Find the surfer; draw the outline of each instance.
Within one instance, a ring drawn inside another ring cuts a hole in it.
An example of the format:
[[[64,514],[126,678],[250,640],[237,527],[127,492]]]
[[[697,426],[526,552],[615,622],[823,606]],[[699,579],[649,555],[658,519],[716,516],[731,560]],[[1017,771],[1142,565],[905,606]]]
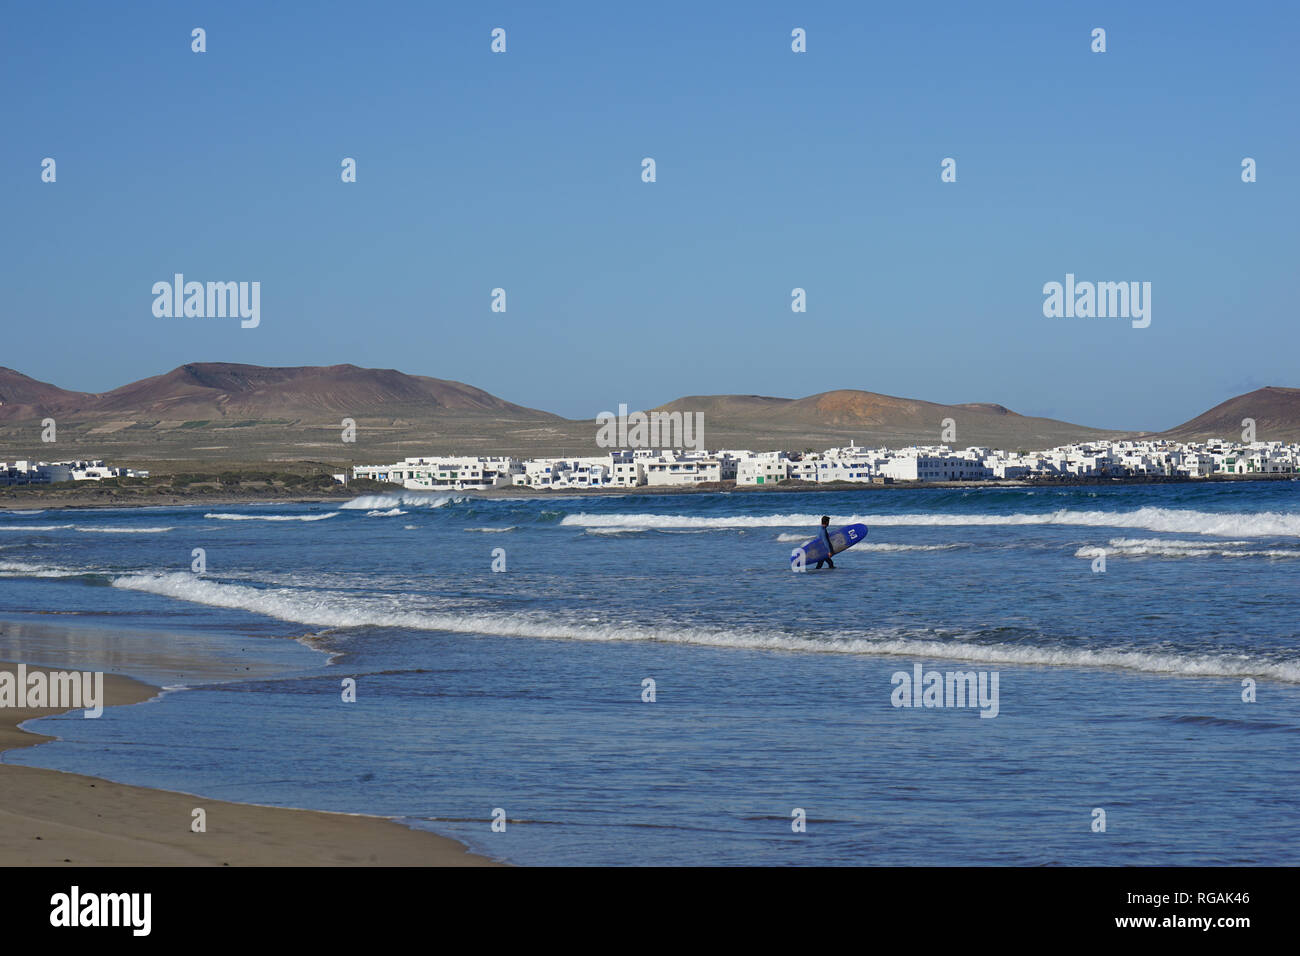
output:
[[[830,520],[829,516],[822,516],[821,521],[821,535],[826,545],[828,554],[826,558],[817,561],[815,568],[820,569],[824,561],[830,568],[834,570],[835,566],[830,556],[833,551],[828,529]]]

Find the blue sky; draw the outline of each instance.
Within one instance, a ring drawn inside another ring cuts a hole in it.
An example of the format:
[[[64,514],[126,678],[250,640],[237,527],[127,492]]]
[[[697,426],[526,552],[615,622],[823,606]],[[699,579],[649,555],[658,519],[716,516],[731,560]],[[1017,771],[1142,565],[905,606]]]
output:
[[[0,364],[68,388],[101,391],[196,360],[282,365],[352,363],[466,381],[513,401],[577,417],[694,394],[751,393],[797,397],[844,386],[942,402],[998,401],[1017,411],[1113,428],[1168,428],[1233,395],[1264,385],[1300,385],[1296,304],[1297,8],[1288,3],[698,4],[477,4],[55,3],[9,5],[1,38],[0,255],[7,301]],[[178,271],[192,279],[261,281],[262,325],[242,330],[237,320],[154,318],[150,288]],[[1042,286],[1070,272],[1082,280],[1152,282],[1152,326],[1135,330],[1123,319],[1045,319]],[[357,159],[358,182],[340,182],[341,158]],[[808,53],[790,52],[792,28],[807,29]],[[808,313],[790,312],[792,288],[807,289]],[[507,30],[507,53],[489,52],[492,28]],[[507,289],[507,313],[489,311],[492,288]],[[190,30],[207,29],[207,53],[191,53]],[[58,182],[41,183],[41,159],[56,158]],[[957,159],[957,183],[940,182],[942,158]],[[1090,52],[1092,28],[1107,30],[1107,53]],[[1258,182],[1240,181],[1245,156],[1258,161]],[[640,181],[644,156],[656,159],[658,182]]]

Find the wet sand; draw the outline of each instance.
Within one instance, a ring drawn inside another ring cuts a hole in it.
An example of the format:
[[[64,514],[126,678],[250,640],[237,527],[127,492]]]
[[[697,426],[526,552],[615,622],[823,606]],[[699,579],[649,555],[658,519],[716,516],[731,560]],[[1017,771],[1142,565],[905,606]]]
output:
[[[53,738],[18,729],[22,721],[63,712],[65,708],[0,708],[0,866],[142,866],[175,865],[287,866],[304,865],[462,866],[495,865],[492,860],[469,853],[460,842],[379,817],[266,807],[211,800],[181,793],[124,785],[82,775],[3,763],[5,751],[38,744]],[[105,707],[148,701],[158,689],[125,676],[104,675]],[[192,812],[196,807],[206,810],[206,833],[191,832]],[[16,664],[0,663],[0,671],[16,672]],[[30,666],[29,670],[67,669]]]

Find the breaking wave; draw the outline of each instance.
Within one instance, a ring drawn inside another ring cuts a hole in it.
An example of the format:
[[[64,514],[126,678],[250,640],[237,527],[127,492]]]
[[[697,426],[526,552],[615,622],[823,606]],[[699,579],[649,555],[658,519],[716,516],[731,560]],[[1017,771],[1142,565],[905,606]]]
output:
[[[76,526],[76,530],[83,533],[135,534],[145,534],[164,533],[173,530],[173,526],[134,528],[120,528]]]
[[[1300,536],[1300,513],[1276,512],[1214,513],[1190,510],[1148,507],[1126,512],[1084,511],[1064,509],[1047,513],[1001,515],[924,513],[841,516],[833,519],[834,524],[861,523],[878,527],[934,526],[942,527],[983,526],[987,527],[1048,525],[1111,528],[1131,528],[1170,533],[1188,533],[1228,537]],[[662,514],[598,514],[578,513],[565,516],[560,524],[590,528],[618,526],[660,529],[675,528],[817,527],[821,515],[797,514],[702,516]]]
[[[173,526],[130,528],[99,527],[71,524],[46,525],[0,526],[0,531],[40,532],[44,531],[73,530],[84,533],[127,534],[145,534],[164,533],[173,530]]]
[[[40,565],[23,562],[0,561],[0,576],[11,577],[38,578],[64,578],[77,577],[90,573],[88,569],[77,569],[45,565]]]
[[[854,546],[852,550],[860,552],[866,551],[881,553],[906,552],[926,552],[950,550],[968,547],[966,543],[954,543],[923,545],[880,542],[862,542]],[[775,538],[779,542],[795,543],[810,540],[810,536],[805,533],[782,533]]]
[[[1237,557],[1300,558],[1300,548],[1250,548],[1250,541],[1226,541],[1222,542],[1190,541],[1174,539],[1139,539],[1117,538],[1110,540],[1105,548],[1098,546],[1080,547],[1074,555],[1080,558],[1095,558],[1104,552],[1108,556],[1188,558],[1209,557]]]
[[[599,642],[651,642],[745,649],[927,658],[1021,665],[1116,668],[1152,673],[1192,676],[1253,677],[1300,683],[1300,661],[1266,662],[1239,655],[1197,655],[1123,648],[1083,649],[911,638],[897,629],[835,639],[759,629],[577,623],[540,613],[459,613],[413,608],[410,596],[383,597],[335,596],[321,591],[255,587],[218,582],[183,572],[122,575],[111,580],[114,587],[150,593],[203,605],[248,611],[292,623],[320,628],[393,627],[456,633]]]
[[[467,500],[464,496],[441,495],[432,493],[402,492],[360,496],[339,506],[342,510],[380,510],[404,507],[438,508]]]
[[[864,542],[853,547],[852,551],[885,553],[904,552],[927,552],[952,550],[968,547],[965,543],[954,543],[927,545],[902,544],[883,542]]]
[[[337,516],[338,512],[328,512],[323,514],[299,515],[271,515],[220,513],[205,513],[204,518],[209,519],[239,521],[270,521],[275,522],[298,521],[310,522],[323,520]]]

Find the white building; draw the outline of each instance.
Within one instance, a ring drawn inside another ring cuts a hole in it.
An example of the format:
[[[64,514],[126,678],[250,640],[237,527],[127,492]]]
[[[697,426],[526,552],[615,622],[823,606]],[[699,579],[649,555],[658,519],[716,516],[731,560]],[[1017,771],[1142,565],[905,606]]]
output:
[[[117,466],[108,466],[102,459],[53,462],[22,460],[11,462],[0,462],[0,485],[46,484],[71,481],[100,481],[105,479],[130,477],[149,478],[149,472]]]
[[[686,485],[709,482],[719,482],[736,478],[738,464],[730,458],[682,456],[672,452],[665,452],[659,458],[648,460],[645,464],[646,483],[650,486]]]
[[[746,458],[738,462],[736,474],[737,485],[772,485],[791,478],[791,468],[795,463],[791,462],[784,452],[779,452]]]
[[[953,453],[943,446],[936,448],[921,448],[905,450],[898,455],[884,462],[880,468],[881,474],[899,481],[938,481],[985,480],[994,478],[993,469],[982,460]]]
[[[470,457],[424,458],[409,457],[393,465],[353,466],[353,477],[392,483],[414,490],[479,490],[510,485],[514,475],[522,471],[522,464],[512,457]]]
[[[840,482],[870,482],[875,472],[875,463],[868,459],[824,458],[816,463],[816,479],[819,483]]]
[[[610,454],[610,473],[609,484],[615,487],[635,487],[645,484],[645,476],[644,459],[637,459],[629,452],[618,451]]]

